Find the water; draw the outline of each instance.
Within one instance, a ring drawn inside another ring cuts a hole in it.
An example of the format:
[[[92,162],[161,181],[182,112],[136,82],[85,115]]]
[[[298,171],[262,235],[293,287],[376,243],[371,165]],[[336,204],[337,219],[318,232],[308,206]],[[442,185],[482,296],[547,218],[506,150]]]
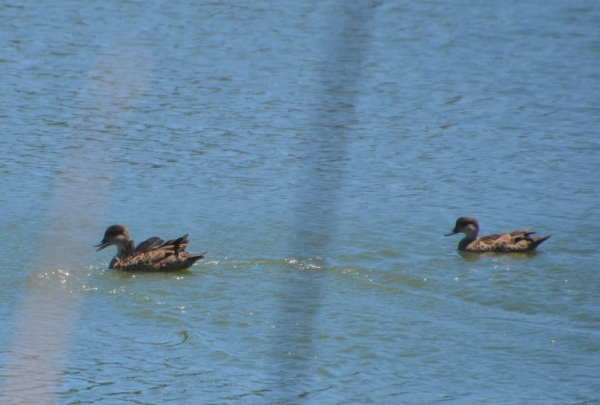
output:
[[[3,94],[0,110],[0,170],[3,241],[0,245],[0,398],[2,403],[207,403],[330,404],[365,403],[520,403],[575,404],[599,402],[600,282],[597,274],[600,240],[600,107],[600,10],[593,1],[557,2],[343,2],[25,2],[2,5],[0,75]],[[155,235],[168,239],[190,233],[190,252],[210,251],[207,258],[185,272],[174,274],[125,274],[106,269],[114,251],[95,252],[92,247],[112,223],[127,224],[136,242]],[[443,238],[462,214],[478,217],[484,234],[532,226],[540,235],[555,234],[533,255],[471,257],[456,252],[459,237]]]

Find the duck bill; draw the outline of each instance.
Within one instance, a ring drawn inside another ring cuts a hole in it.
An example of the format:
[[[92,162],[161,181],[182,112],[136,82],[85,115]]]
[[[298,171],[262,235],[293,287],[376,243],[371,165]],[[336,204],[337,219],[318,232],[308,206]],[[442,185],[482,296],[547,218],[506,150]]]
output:
[[[447,234],[445,234],[445,236],[449,236],[459,233],[455,228],[451,233]]]
[[[101,242],[93,246],[94,247],[98,247],[97,251],[99,251],[109,246],[109,244],[104,238]]]

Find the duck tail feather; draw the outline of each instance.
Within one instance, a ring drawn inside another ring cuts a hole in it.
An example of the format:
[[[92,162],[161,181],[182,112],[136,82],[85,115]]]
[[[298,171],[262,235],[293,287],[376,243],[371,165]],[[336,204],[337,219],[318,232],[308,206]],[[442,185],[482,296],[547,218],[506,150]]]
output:
[[[542,243],[548,239],[553,235],[551,234],[549,235],[537,238],[532,238],[533,240],[534,249],[536,248]]]

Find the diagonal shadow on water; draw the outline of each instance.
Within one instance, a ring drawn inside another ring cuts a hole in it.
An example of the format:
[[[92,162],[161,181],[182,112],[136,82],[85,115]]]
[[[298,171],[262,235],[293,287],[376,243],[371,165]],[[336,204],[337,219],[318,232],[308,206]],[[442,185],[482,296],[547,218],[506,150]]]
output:
[[[322,296],[328,289],[327,283],[319,264],[328,266],[321,258],[329,257],[337,230],[337,213],[342,199],[346,167],[349,162],[347,149],[351,128],[357,121],[355,105],[361,87],[361,72],[370,44],[373,14],[376,3],[364,0],[355,2],[338,2],[332,6],[338,10],[330,14],[339,17],[334,21],[328,21],[330,35],[324,44],[323,57],[317,68],[321,73],[316,115],[307,135],[308,142],[304,154],[305,169],[296,204],[294,226],[289,236],[290,252],[300,261],[309,264],[292,268],[282,279],[283,298],[280,304],[279,320],[281,327],[275,337],[275,350],[287,357],[276,372],[286,380],[280,381],[281,391],[278,396],[286,401],[311,401],[311,394],[320,390],[320,386],[314,386],[313,374],[316,368],[314,361],[317,357],[319,349],[316,344],[316,336],[319,332],[320,318],[319,309]],[[301,302],[310,302],[310,306],[304,306]]]

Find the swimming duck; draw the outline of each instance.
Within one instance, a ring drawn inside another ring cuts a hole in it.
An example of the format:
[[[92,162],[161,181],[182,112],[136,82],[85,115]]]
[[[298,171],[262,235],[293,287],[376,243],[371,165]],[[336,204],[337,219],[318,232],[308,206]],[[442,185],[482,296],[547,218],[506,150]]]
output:
[[[463,233],[466,235],[459,243],[458,250],[478,253],[485,252],[525,252],[535,250],[539,245],[552,236],[536,237],[529,236],[535,232],[529,232],[530,228],[503,234],[494,234],[478,238],[478,234],[480,229],[478,221],[474,218],[470,217],[462,217],[457,220],[453,231],[445,236],[449,236],[458,233]]]
[[[175,240],[165,241],[158,237],[152,237],[141,243],[136,247],[130,236],[128,228],[122,225],[112,225],[106,229],[104,237],[100,243],[94,246],[99,251],[111,245],[117,246],[117,254],[110,263],[109,268],[127,271],[175,271],[189,268],[197,261],[203,258],[207,252],[196,254],[191,254],[184,251],[189,242],[187,234]]]

